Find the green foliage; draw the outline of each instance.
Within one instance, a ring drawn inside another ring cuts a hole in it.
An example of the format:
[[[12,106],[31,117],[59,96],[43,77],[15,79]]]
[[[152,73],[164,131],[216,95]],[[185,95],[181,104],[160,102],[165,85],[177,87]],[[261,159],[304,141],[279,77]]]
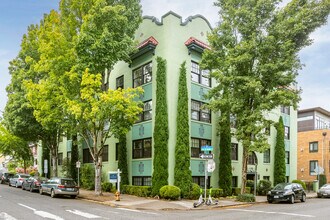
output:
[[[153,134],[154,144],[153,172],[152,179],[152,195],[159,195],[160,188],[168,184],[168,129],[168,121],[166,87],[166,61],[160,57],[156,57],[157,63],[156,83],[157,81],[156,90],[156,98],[155,121],[155,125]]]
[[[275,151],[274,156],[274,185],[276,185],[279,183],[285,182],[286,180],[286,171],[285,156],[285,152],[284,133],[284,129],[283,120],[281,116],[278,123],[276,127],[277,130],[276,143],[274,151]]]
[[[70,169],[70,175],[77,183],[78,181],[78,171],[76,167],[76,163],[79,159],[79,154],[78,145],[77,134],[73,134],[75,135],[72,135],[72,141],[71,152]]]
[[[254,195],[252,194],[241,194],[237,195],[237,201],[244,202],[255,202],[256,200]]]
[[[197,184],[196,183],[192,183],[190,193],[188,197],[188,199],[198,199],[200,195],[200,186]]]
[[[175,186],[170,185],[166,185],[162,187],[161,186],[160,192],[159,190],[160,196],[161,198],[166,199],[172,200],[176,200],[180,199],[181,193],[181,192],[180,188],[179,188]]]
[[[208,36],[208,41],[212,50],[204,50],[201,67],[212,71],[210,76],[216,80],[215,86],[209,91],[207,99],[211,100],[209,107],[216,113],[229,107],[228,111],[236,119],[236,128],[233,132],[238,141],[242,143],[243,148],[242,173],[247,174],[247,166],[248,154],[253,151],[262,152],[269,147],[268,136],[264,131],[273,122],[268,119],[266,113],[282,105],[297,107],[300,91],[296,89],[290,89],[295,82],[301,65],[298,54],[302,48],[311,44],[309,36],[315,29],[326,23],[330,8],[329,0],[317,1],[303,1],[293,0],[282,9],[278,9],[279,1],[262,0],[258,1],[217,0],[215,4],[219,9],[220,21]],[[246,175],[242,175],[242,193],[245,192]]]
[[[95,175],[95,170],[93,166],[89,164],[84,164],[81,168],[81,179],[80,177],[81,185],[82,187],[89,190],[93,190],[95,187],[95,183],[94,179]]]
[[[257,189],[258,195],[263,195],[263,196],[267,195],[267,193],[270,189],[271,191],[271,186],[272,186],[270,181],[268,180],[260,180],[258,184]]]
[[[186,62],[181,64],[180,71],[179,84],[177,112],[177,130],[176,135],[175,157],[174,180],[174,185],[180,188],[182,194],[182,198],[186,198],[190,196],[190,191],[192,187],[192,174],[190,168],[190,144],[189,125],[188,102],[188,98],[186,68]]]
[[[326,175],[322,174],[320,174],[319,177],[319,187],[321,187],[325,184],[327,183],[327,179]]]
[[[225,108],[220,117],[221,117],[219,125],[220,129],[220,145],[219,166],[219,186],[224,192],[225,196],[231,195],[232,193],[232,176],[231,155],[231,135],[230,120],[230,116],[228,112]]]
[[[151,195],[152,187],[150,186],[137,186],[127,185],[123,185],[121,189],[121,192],[124,194],[128,194],[137,196],[142,197],[149,197]]]
[[[127,158],[127,154],[126,139],[126,135],[122,135],[119,139],[118,154],[118,167],[121,171],[121,185],[128,185],[129,183],[128,165]]]
[[[108,182],[102,182],[101,187],[102,187],[102,191],[105,192],[111,192],[113,185],[112,183]]]
[[[208,196],[211,191],[211,197],[216,198],[224,197],[225,196],[229,196],[225,194],[224,195],[224,190],[219,188],[211,188],[213,189],[209,189],[207,192],[207,194]]]
[[[255,181],[253,180],[247,180],[246,184],[247,185],[245,186],[250,188],[252,192],[254,191],[254,187]]]
[[[232,187],[232,195],[237,196],[239,193],[240,195],[241,189],[240,187]]]
[[[63,161],[61,168],[62,168],[61,170],[62,176],[67,177],[68,177],[72,178],[71,173],[71,165],[70,167],[71,162],[70,158],[64,158]]]
[[[304,189],[305,190],[306,190],[306,186],[305,182],[302,181],[297,179],[298,180],[292,180],[292,183],[299,183]],[[325,178],[325,182],[324,185],[326,183],[326,179]],[[322,186],[322,185],[321,184],[321,186]]]

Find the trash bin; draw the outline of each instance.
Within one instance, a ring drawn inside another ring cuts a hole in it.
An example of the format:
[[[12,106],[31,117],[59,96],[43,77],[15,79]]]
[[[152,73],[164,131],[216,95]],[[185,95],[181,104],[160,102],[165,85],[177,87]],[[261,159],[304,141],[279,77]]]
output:
[[[319,188],[319,184],[318,180],[314,180],[313,183],[313,191],[316,192],[317,192]]]

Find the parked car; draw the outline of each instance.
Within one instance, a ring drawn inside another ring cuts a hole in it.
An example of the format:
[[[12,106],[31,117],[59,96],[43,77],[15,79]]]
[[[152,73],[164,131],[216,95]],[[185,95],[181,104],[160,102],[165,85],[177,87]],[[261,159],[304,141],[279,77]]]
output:
[[[278,183],[273,189],[268,192],[267,196],[267,200],[269,203],[276,202],[287,201],[291,203],[292,205],[295,201],[296,200],[300,200],[301,202],[305,202],[306,200],[306,194],[302,186],[298,183]]]
[[[0,184],[8,184],[9,182],[9,178],[11,178],[15,175],[13,173],[5,172],[6,173],[2,173],[0,177]]]
[[[54,177],[43,183],[41,185],[39,192],[41,195],[45,193],[50,194],[52,198],[53,198],[59,195],[67,195],[71,197],[72,198],[76,198],[79,193],[79,188],[76,183],[72,178],[66,178]]]
[[[319,198],[326,197],[330,197],[330,184],[326,184],[322,186],[317,192],[317,197]]]
[[[29,190],[31,192],[35,191],[39,191],[41,184],[41,183],[45,183],[47,179],[44,177],[38,177],[34,176],[36,177],[29,177],[29,178],[24,180],[22,184],[22,190]]]
[[[25,179],[29,178],[31,176],[27,174],[23,174],[19,173],[17,174],[16,174],[11,178],[9,180],[9,186],[15,186],[16,188],[21,187],[24,180]]]

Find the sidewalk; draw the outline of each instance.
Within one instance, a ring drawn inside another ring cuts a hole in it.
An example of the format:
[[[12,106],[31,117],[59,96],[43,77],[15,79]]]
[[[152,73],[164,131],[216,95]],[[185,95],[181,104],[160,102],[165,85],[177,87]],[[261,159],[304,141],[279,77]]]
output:
[[[151,198],[139,197],[131,195],[124,194],[120,195],[120,201],[115,201],[115,197],[113,193],[104,192],[102,196],[96,196],[94,191],[90,191],[82,189],[80,191],[78,198],[91,201],[96,202],[114,207],[127,208],[131,209],[144,210],[181,210],[204,209],[202,210],[208,209],[219,208],[223,207],[236,206],[247,205],[259,203],[266,203],[267,201],[266,196],[256,196],[256,203],[239,202],[234,199],[230,198],[220,198],[218,205],[212,205],[208,206],[206,205],[202,205],[196,208],[193,207],[193,203],[198,200],[185,200],[171,201],[159,199]],[[307,198],[311,198],[316,197],[316,193],[314,192],[307,193]]]

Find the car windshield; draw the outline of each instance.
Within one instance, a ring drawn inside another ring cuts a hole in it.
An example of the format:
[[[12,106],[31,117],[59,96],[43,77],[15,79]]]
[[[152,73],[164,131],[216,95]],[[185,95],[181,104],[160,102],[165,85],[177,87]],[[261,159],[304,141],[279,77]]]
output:
[[[330,184],[326,184],[321,187],[323,188],[330,189]]]
[[[287,190],[292,188],[292,185],[290,184],[281,183],[283,184],[279,184],[274,187],[275,190]]]
[[[62,179],[61,182],[61,184],[66,186],[69,185],[67,186],[72,186],[76,185],[75,181],[73,180],[66,179]]]

